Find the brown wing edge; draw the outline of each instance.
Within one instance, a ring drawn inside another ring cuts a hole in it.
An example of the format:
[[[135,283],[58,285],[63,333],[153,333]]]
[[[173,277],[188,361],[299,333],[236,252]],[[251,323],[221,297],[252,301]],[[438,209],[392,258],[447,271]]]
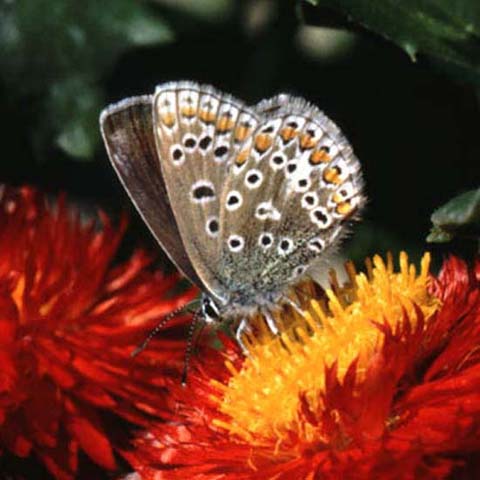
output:
[[[153,125],[152,106],[153,96],[145,95],[125,99],[104,109],[100,116],[100,128],[110,161],[122,184],[139,213],[157,241],[174,264],[192,283],[205,291],[205,287],[195,271],[186,253],[175,219],[170,203],[161,170],[153,133]]]

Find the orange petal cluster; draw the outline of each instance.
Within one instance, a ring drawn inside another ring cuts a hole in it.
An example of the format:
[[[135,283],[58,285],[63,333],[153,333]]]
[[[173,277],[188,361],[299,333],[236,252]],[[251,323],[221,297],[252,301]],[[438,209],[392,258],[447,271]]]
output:
[[[123,452],[137,472],[133,477],[144,480],[173,479],[279,480],[300,479],[406,479],[477,478],[475,456],[480,454],[480,274],[480,261],[471,267],[456,257],[449,258],[436,278],[428,273],[429,256],[425,256],[419,273],[403,253],[397,273],[390,258],[386,263],[377,257],[362,275],[350,269],[350,281],[310,300],[303,316],[297,316],[289,330],[270,342],[251,340],[252,355],[246,360],[232,340],[223,337],[224,349],[211,351],[199,359],[190,375],[188,388],[171,388],[171,422],[152,422],[147,431],[137,436],[134,450]]]
[[[154,342],[146,353],[133,361],[129,353],[161,318],[193,297],[196,292],[172,293],[179,278],[150,271],[151,257],[139,249],[126,260],[116,265],[112,262],[126,226],[125,218],[115,227],[102,211],[94,219],[83,221],[79,212],[67,207],[64,197],[52,202],[32,188],[3,188],[0,201],[0,366],[0,448],[3,464],[6,457],[25,459],[22,465],[35,460],[59,480],[73,480],[79,468],[79,454],[82,450],[91,463],[109,471],[117,468],[116,448],[124,442],[129,425],[146,425],[147,419],[162,417],[166,408],[165,389],[172,376],[177,383],[183,363],[183,332],[176,331],[160,345]],[[37,468],[34,478],[40,478],[41,466]]]

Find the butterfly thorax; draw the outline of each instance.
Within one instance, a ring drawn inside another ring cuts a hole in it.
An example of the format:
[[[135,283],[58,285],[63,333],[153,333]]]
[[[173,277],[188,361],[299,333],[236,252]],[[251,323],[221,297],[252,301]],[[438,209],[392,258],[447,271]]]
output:
[[[222,302],[215,301],[209,297],[210,305],[214,304],[220,320],[227,320],[252,316],[263,311],[272,311],[280,306],[282,299],[286,297],[286,293],[292,286],[291,282],[287,285],[272,283],[270,277],[258,277],[244,283],[233,282],[228,285],[229,296]]]

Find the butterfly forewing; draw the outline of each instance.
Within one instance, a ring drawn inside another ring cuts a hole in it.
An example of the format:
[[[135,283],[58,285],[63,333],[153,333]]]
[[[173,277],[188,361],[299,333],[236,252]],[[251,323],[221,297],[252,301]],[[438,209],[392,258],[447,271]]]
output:
[[[263,298],[274,297],[275,293],[283,291],[317,261],[345,232],[345,223],[362,205],[360,166],[348,143],[339,130],[323,113],[302,99],[282,95],[260,103],[257,109],[263,117],[251,137],[242,144],[241,151],[245,152],[240,161],[232,159],[232,167],[227,178],[220,205],[221,243],[221,265],[217,268],[221,279],[232,292],[238,291],[243,301],[259,302],[255,292],[262,292]],[[243,206],[233,211],[228,208],[228,199],[232,192],[240,192]]]
[[[223,186],[228,175],[229,160],[235,157],[240,146],[253,131],[258,123],[257,115],[254,111],[228,95],[224,95],[211,87],[188,82],[176,82],[157,87],[154,102],[155,137],[163,174],[179,231],[189,257],[202,281],[211,295],[220,300],[224,300],[225,288],[219,281],[218,268],[221,251],[219,247],[220,227],[219,209]]]
[[[135,206],[157,240],[178,268],[194,283],[203,288],[203,284],[198,277],[187,255],[170,205],[161,171],[153,133],[152,96],[140,96],[126,99],[105,109],[100,118],[100,126],[110,159],[115,170]]]

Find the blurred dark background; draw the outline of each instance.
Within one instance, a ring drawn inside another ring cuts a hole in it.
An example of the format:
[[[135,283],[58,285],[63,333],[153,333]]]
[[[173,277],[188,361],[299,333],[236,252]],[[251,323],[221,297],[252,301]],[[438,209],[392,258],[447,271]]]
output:
[[[124,97],[153,92],[156,84],[170,80],[189,79],[212,84],[251,103],[284,91],[304,96],[325,111],[346,133],[363,165],[369,202],[362,221],[347,247],[347,254],[358,260],[369,253],[406,250],[416,258],[427,248],[440,256],[449,250],[469,256],[473,246],[463,241],[445,245],[426,245],[432,211],[455,195],[480,185],[479,106],[475,82],[426,55],[418,54],[415,61],[393,42],[351,20],[341,11],[304,2],[263,0],[252,1],[208,0],[203,2],[164,0],[144,2],[123,1],[89,2],[42,1],[34,2],[4,2],[0,34],[3,45],[0,97],[2,160],[0,164],[0,181],[17,185],[29,183],[54,194],[65,190],[71,199],[87,207],[99,206],[113,214],[132,209],[111,167],[98,135],[97,119],[101,108]],[[133,211],[128,243],[151,242],[148,232]]]

